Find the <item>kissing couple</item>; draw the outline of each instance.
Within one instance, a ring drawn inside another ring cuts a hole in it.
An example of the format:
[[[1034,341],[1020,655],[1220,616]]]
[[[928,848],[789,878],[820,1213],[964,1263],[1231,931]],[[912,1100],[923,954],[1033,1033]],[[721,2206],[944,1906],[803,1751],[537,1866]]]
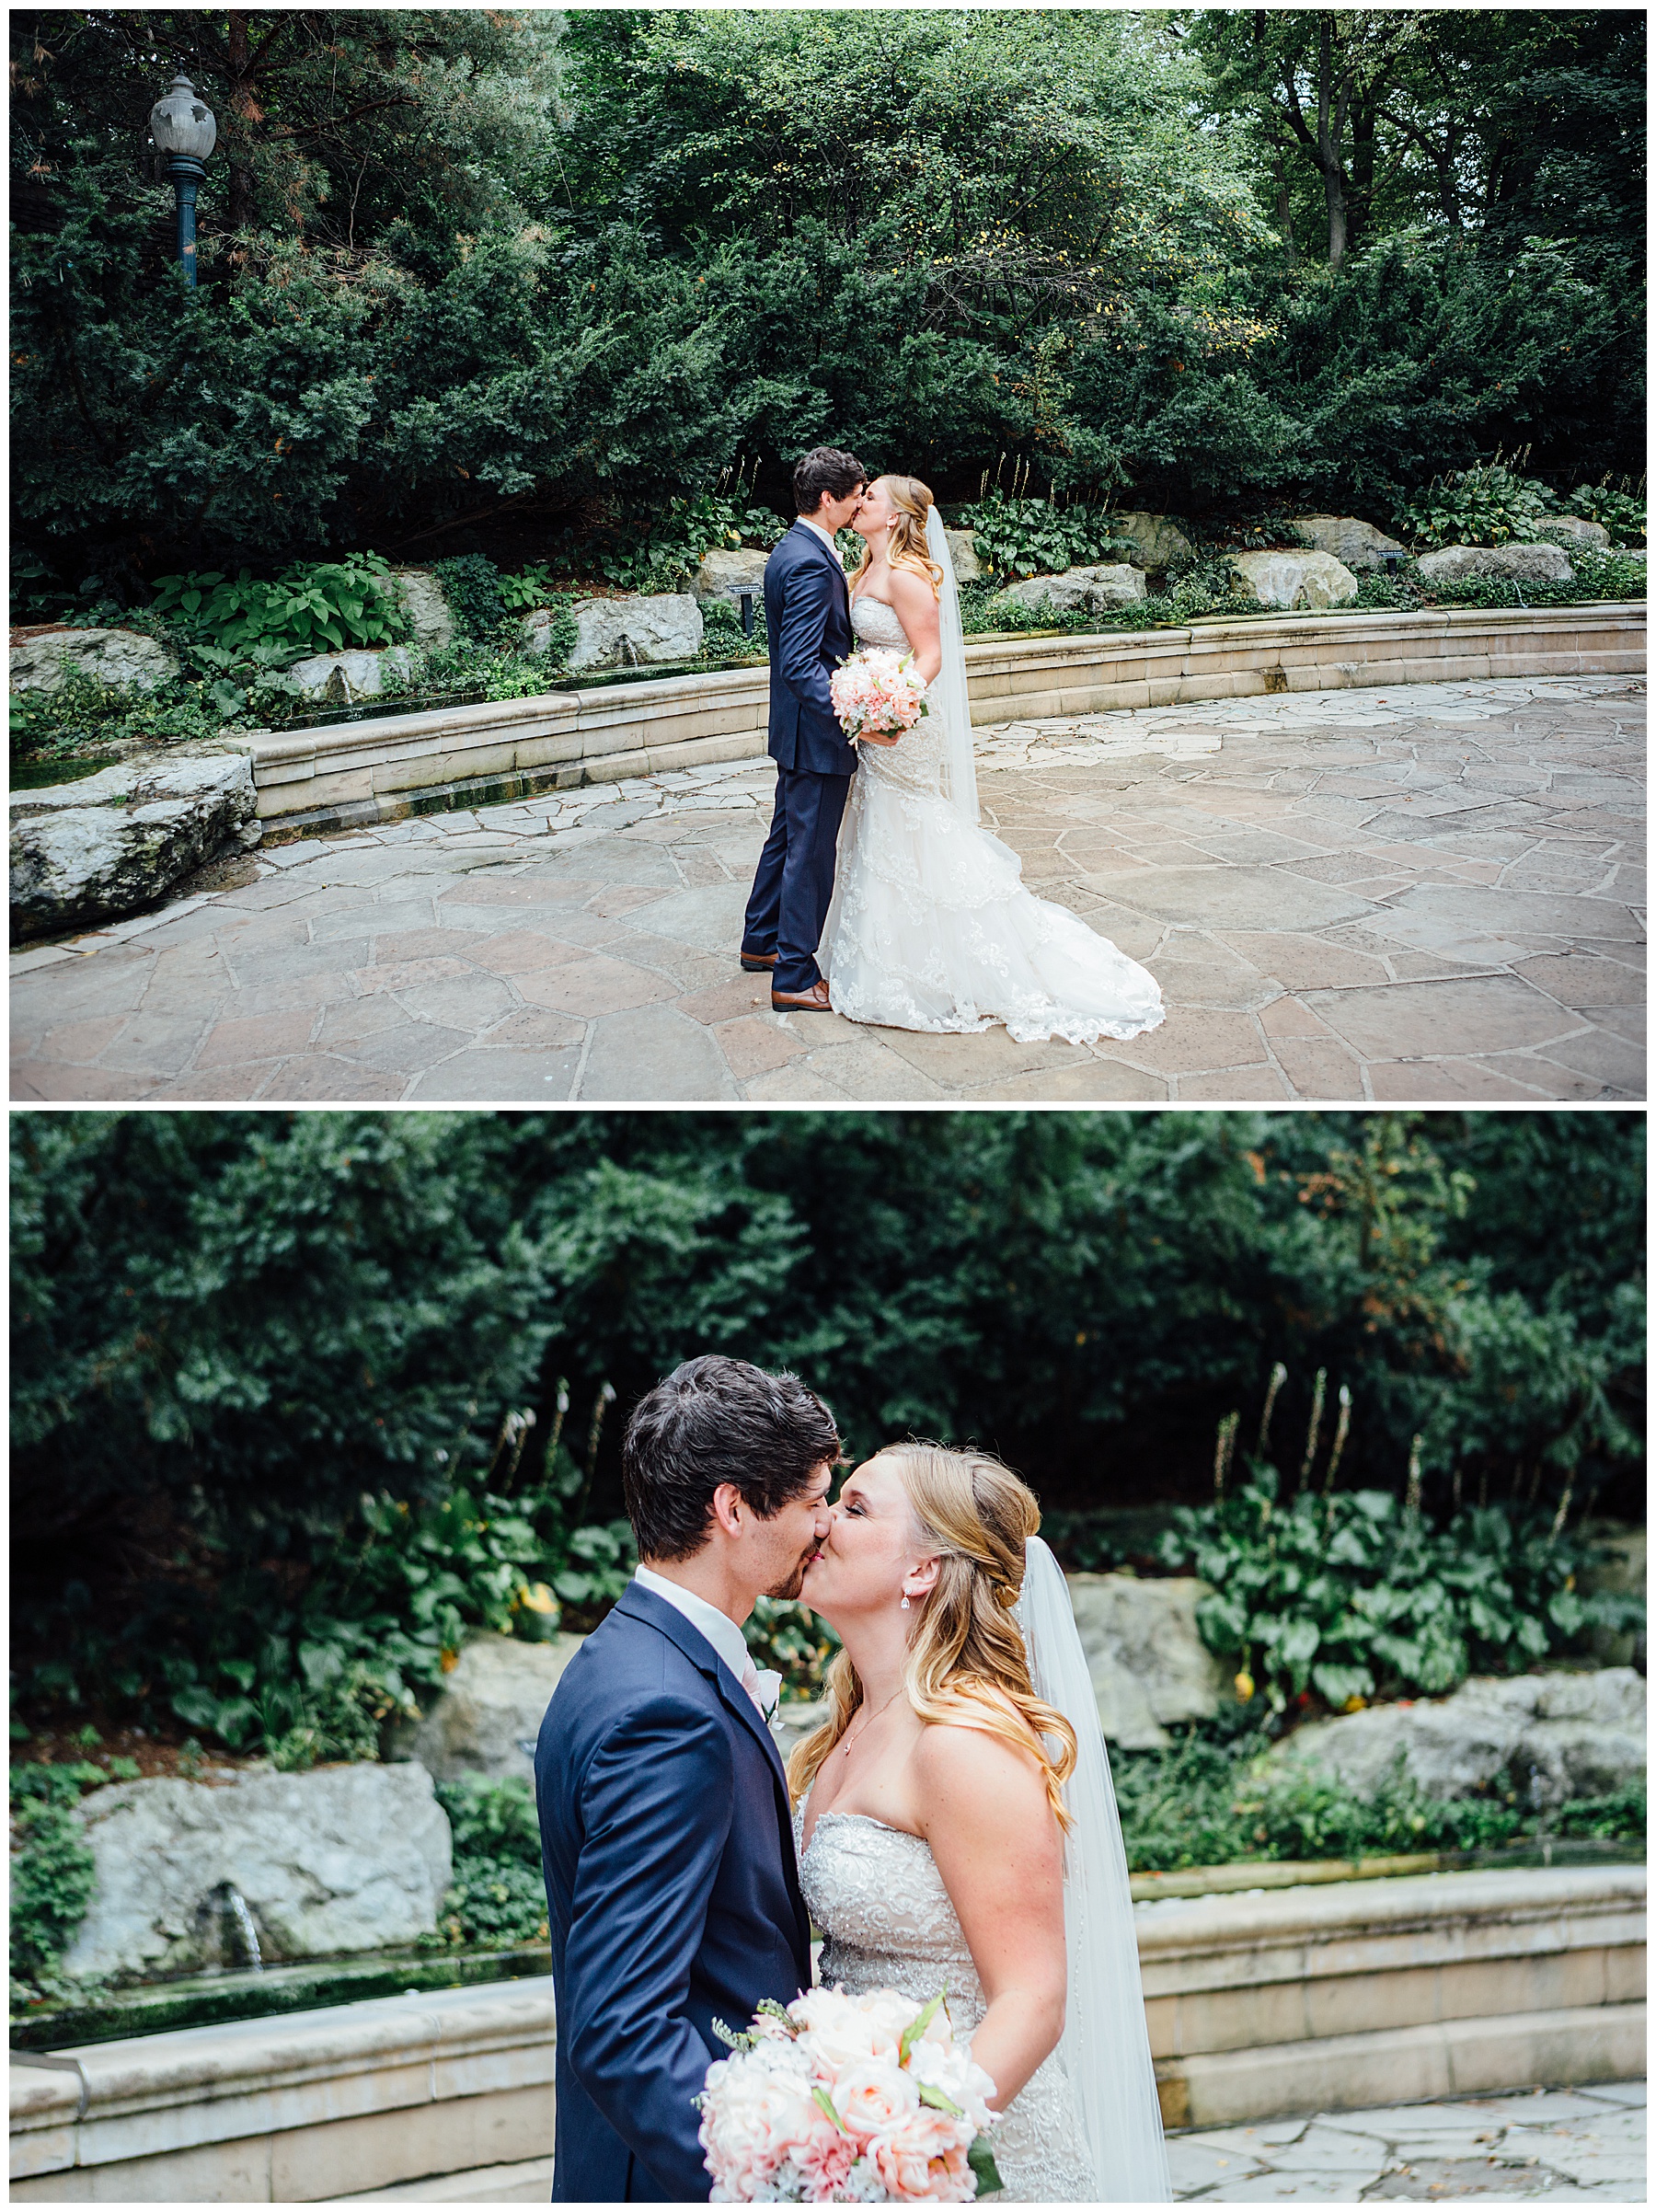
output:
[[[1062,1573],[1039,1536],[1034,1495],[989,1455],[913,1442],[882,1447],[828,1494],[844,1455],[831,1411],[799,1378],[714,1355],[684,1363],[639,1401],[624,1438],[622,1476],[641,1562],[627,1591],[565,1668],[540,1732],[535,1765],[557,2004],[555,2202],[707,2201],[696,2100],[721,2049],[713,2022],[744,2029],[764,1999],[785,2005],[812,1986],[811,1923],[824,1931],[821,1983],[927,2001],[946,1987],[950,2022],[995,2086],[995,2160],[1010,2201],[1167,2202],[1170,2193],[1141,1988],[1126,1861],[1090,1680]],[[829,1674],[830,1718],[794,1748],[786,1774],[770,1727],[778,1677],[755,1668],[742,1630],[760,1596],[804,1599],[844,1641]]]
[[[1018,855],[980,824],[962,625],[949,541],[929,488],[910,475],[868,477],[854,455],[822,446],[805,455],[793,472],[798,519],[767,559],[764,589],[769,662],[769,754],[778,766],[775,811],[744,917],[741,965],[771,974],[773,1008],[789,1014],[836,1011],[857,1021],[932,1032],[980,1031],[1001,1020],[1016,1041],[1132,1039],[1163,1021],[1161,990],[1152,975],[1065,907],[1038,899],[1023,886]],[[909,657],[926,685],[925,717],[902,737],[848,736],[834,711],[829,679],[857,646]],[[865,540],[863,557],[847,582],[834,535],[847,525]]]

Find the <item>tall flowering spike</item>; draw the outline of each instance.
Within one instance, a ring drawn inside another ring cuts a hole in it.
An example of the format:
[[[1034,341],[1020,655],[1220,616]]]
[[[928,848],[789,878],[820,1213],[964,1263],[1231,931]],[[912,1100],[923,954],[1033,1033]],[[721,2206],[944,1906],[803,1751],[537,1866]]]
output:
[[[1420,1513],[1421,1498],[1421,1458],[1422,1438],[1418,1433],[1411,1441],[1405,1503],[1405,1515],[1415,1516]]]
[[[1335,1437],[1323,1485],[1324,1496],[1331,1495],[1338,1469],[1349,1432],[1351,1403],[1351,1395],[1348,1385],[1341,1384],[1338,1396],[1339,1411]]]
[[[1269,1380],[1267,1392],[1259,1427],[1257,1448],[1262,1455],[1268,1444],[1271,1423],[1277,1397],[1288,1373],[1285,1365],[1279,1361],[1273,1365]]]
[[[1299,1484],[1302,1490],[1309,1479],[1317,1450],[1324,1408],[1327,1379],[1327,1367],[1319,1367],[1315,1377],[1313,1400],[1305,1455],[1300,1470]]]

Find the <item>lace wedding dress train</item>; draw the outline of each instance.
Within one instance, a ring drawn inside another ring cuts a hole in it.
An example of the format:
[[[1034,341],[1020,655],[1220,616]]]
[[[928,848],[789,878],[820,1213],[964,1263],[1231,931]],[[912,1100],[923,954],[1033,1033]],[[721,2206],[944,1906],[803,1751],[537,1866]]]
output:
[[[885,1987],[926,2001],[946,1987],[949,2014],[956,2032],[970,2038],[985,2012],[983,1988],[954,1908],[926,1839],[863,1815],[828,1811],[819,1815],[799,1861],[800,1886],[811,1916],[825,1935],[819,1976],[824,1986],[843,1985],[853,1995]],[[1006,2111],[994,2142],[1006,2200],[1023,2203],[1098,2202],[1098,2186],[1084,2146],[1075,2100],[1058,2052],[1048,2056]],[[794,1814],[796,1849],[802,1839],[804,1805]]]
[[[944,775],[949,732],[932,685],[929,714],[893,746],[862,745],[840,833],[834,893],[823,933],[823,964],[834,1009],[856,1021],[933,1032],[977,1032],[999,1020],[1016,1041],[1129,1039],[1156,1027],[1164,1019],[1160,990],[1153,976],[1066,908],[1037,898],[1023,886],[1018,856],[947,796]],[[863,644],[907,651],[907,639],[894,608],[864,595],[852,603],[852,624]]]

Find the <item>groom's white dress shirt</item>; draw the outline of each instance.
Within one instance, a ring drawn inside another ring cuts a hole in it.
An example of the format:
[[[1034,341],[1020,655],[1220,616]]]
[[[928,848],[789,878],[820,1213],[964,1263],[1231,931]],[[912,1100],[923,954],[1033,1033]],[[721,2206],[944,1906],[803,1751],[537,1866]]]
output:
[[[803,516],[798,516],[798,520],[803,526],[811,531],[823,542],[834,556],[837,564],[840,560],[839,551],[834,536],[820,524]]]
[[[767,1724],[775,1711],[782,1678],[774,1670],[759,1670],[747,1647],[742,1629],[724,1613],[696,1594],[640,1564],[635,1570],[634,1581],[674,1607],[698,1631],[738,1678]]]

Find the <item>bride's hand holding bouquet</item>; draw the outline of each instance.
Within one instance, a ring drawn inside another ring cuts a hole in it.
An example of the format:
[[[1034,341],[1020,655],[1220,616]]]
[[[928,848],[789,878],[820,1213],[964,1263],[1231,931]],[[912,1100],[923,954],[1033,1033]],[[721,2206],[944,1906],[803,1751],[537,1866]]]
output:
[[[965,2203],[1002,2186],[990,2143],[1000,2116],[988,2104],[995,2086],[951,2028],[942,1995],[923,2005],[887,1989],[858,1996],[817,1987],[786,2008],[767,2003],[740,2037],[715,2022],[733,2054],[708,2068],[700,2133],[715,2203],[770,2202]]]
[[[835,713],[851,740],[893,744],[929,711],[925,697],[926,685],[915,666],[914,653],[901,656],[890,649],[868,648],[856,652],[834,671],[829,683]]]

